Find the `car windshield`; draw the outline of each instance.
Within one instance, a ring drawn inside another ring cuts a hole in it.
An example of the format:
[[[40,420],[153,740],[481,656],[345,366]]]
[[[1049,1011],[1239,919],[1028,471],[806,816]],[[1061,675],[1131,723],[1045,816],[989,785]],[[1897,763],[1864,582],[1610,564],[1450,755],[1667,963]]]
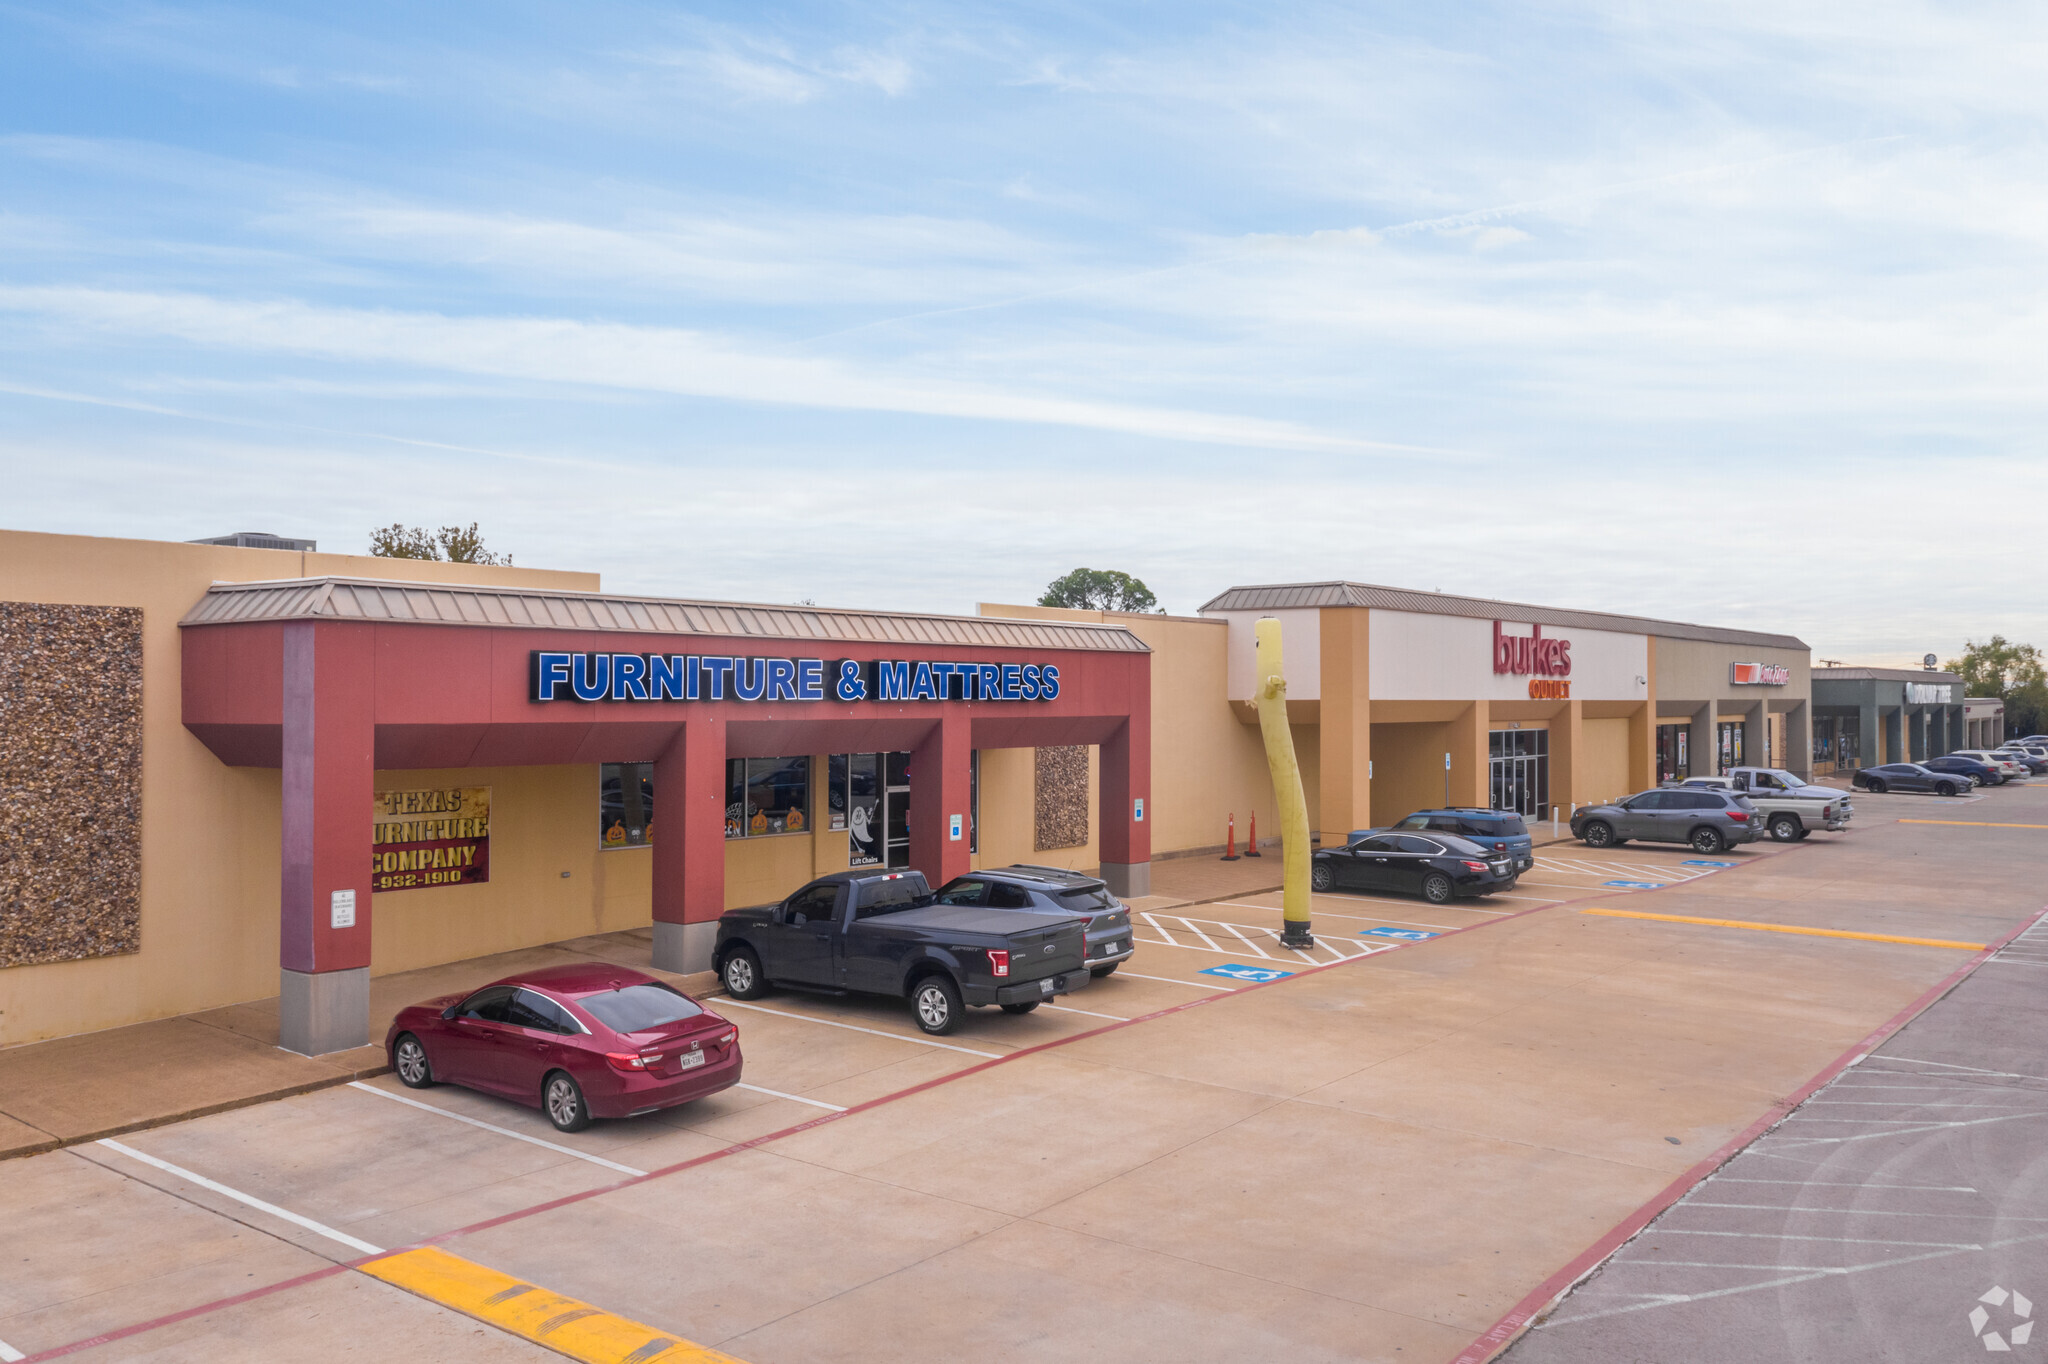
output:
[[[1500,836],[1511,837],[1526,835],[1527,831],[1525,823],[1519,815],[1511,814],[1501,814],[1493,817],[1493,827],[1488,831]]]
[[[577,1001],[583,1009],[616,1032],[629,1033],[647,1031],[703,1014],[703,1009],[693,1001],[667,985],[651,982],[630,985],[605,993],[582,997]]]
[[[1099,911],[1114,908],[1117,903],[1107,890],[1106,885],[1094,885],[1057,892],[1057,897],[1062,907],[1079,912]]]
[[[1791,772],[1778,769],[1770,769],[1767,774],[1775,778],[1787,788],[1799,788],[1809,784]]]

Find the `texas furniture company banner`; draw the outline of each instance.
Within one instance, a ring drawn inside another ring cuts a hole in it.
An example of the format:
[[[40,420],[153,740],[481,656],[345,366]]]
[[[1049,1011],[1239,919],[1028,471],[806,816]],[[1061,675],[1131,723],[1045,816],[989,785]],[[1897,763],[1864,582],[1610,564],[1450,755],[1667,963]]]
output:
[[[479,884],[489,881],[490,787],[464,787],[377,793],[375,798],[371,889],[378,892],[461,884]]]

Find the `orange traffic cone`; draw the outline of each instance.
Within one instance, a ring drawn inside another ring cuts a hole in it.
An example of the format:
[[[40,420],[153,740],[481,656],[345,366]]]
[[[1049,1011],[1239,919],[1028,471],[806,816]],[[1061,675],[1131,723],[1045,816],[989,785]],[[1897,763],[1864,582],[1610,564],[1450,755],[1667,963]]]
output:
[[[1220,860],[1229,861],[1239,860],[1239,855],[1235,849],[1234,812],[1229,816],[1229,831],[1226,852]]]
[[[1261,857],[1256,830],[1256,813],[1255,808],[1250,815],[1250,825],[1247,848],[1244,856],[1251,857]]]

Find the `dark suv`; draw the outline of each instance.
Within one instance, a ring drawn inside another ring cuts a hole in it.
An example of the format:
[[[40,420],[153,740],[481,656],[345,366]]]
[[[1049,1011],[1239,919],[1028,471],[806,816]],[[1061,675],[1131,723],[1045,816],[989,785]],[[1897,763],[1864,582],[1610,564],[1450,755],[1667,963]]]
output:
[[[1062,869],[1028,864],[1014,864],[1010,867],[973,872],[950,881],[936,895],[936,903],[996,909],[1011,909],[1076,916],[1086,920],[1086,961],[1094,978],[1111,975],[1133,952],[1133,936],[1128,911],[1101,879]]]
[[[1732,792],[1700,788],[1674,787],[1644,792],[1611,804],[1584,807],[1571,814],[1571,833],[1591,847],[1613,847],[1634,838],[1649,842],[1686,843],[1701,853],[1718,853],[1738,844],[1755,841],[1761,832],[1754,804],[1745,796]]]
[[[1460,807],[1448,807],[1412,813],[1385,830],[1352,830],[1347,843],[1353,844],[1373,834],[1428,832],[1456,835],[1477,843],[1492,860],[1507,856],[1516,875],[1533,867],[1533,842],[1523,818],[1513,811]]]

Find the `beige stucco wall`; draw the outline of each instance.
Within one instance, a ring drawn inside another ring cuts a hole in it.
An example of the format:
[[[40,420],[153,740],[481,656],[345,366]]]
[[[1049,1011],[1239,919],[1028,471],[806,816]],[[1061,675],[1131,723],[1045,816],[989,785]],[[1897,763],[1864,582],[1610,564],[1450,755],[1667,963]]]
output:
[[[0,531],[0,600],[137,607],[143,611],[143,713],[141,949],[135,954],[0,969],[0,1046],[128,1023],[275,994],[277,986],[278,774],[273,770],[232,769],[219,762],[181,724],[179,622],[213,581],[256,581],[314,574],[596,590],[599,575],[78,536]]]
[[[1744,711],[1758,699],[1767,699],[1778,708],[1789,702],[1805,701],[1811,697],[1811,656],[1809,650],[1769,649],[1754,645],[1732,645],[1659,636],[1656,642],[1656,689],[1659,701],[1723,699],[1723,710]],[[1758,662],[1786,666],[1791,676],[1784,687],[1736,686],[1729,681],[1731,662]]]
[[[1256,724],[1247,724],[1228,700],[1230,630],[1225,620],[1132,613],[1080,611],[1010,604],[981,604],[982,615],[1032,619],[1063,619],[1111,623],[1127,628],[1150,647],[1152,762],[1148,815],[1154,856],[1224,844],[1228,819],[1235,814],[1239,839],[1246,837],[1248,817],[1255,808],[1261,815],[1263,839],[1277,837],[1278,826],[1262,742]],[[1319,733],[1315,725],[1295,725],[1294,739],[1308,793],[1313,827],[1319,792]],[[991,787],[984,767],[984,817]],[[1290,642],[1286,658],[1291,672],[1297,659]],[[1025,859],[1054,863],[1051,856],[1034,855]],[[1059,865],[1093,866],[1094,860]]]
[[[1607,801],[1634,793],[1637,788],[1629,776],[1629,721],[1624,718],[1590,718],[1583,721],[1580,760],[1584,767],[1584,775],[1579,785],[1584,798],[1579,803],[1583,804]]]

